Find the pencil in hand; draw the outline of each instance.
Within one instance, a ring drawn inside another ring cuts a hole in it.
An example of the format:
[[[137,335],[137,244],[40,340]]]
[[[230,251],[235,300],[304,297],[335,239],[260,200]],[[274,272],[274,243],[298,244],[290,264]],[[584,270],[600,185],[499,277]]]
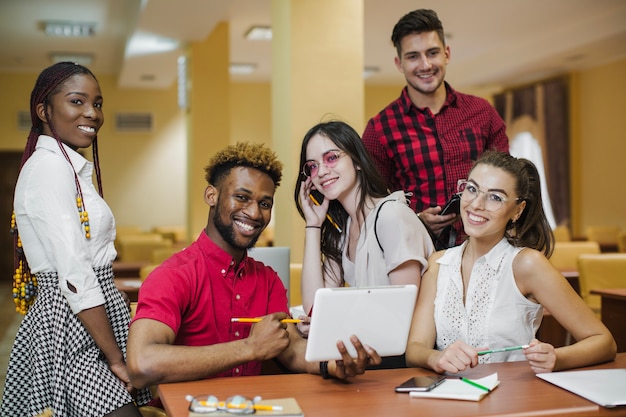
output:
[[[259,322],[263,319],[261,318],[231,318],[231,322],[248,323],[255,323]],[[283,323],[299,323],[303,321],[299,319],[295,319],[287,318],[289,319],[285,319],[279,320]]]
[[[339,226],[330,215],[331,214],[326,213],[326,217],[329,221],[339,232],[340,233],[342,233],[342,229]],[[310,199],[312,200],[315,205],[320,206],[320,204],[317,200],[313,195],[314,194],[309,194]]]

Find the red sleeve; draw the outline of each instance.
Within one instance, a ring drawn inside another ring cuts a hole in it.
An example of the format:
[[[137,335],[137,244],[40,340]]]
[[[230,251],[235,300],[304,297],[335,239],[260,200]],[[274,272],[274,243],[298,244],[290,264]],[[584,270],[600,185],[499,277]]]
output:
[[[373,119],[370,119],[362,136],[362,140],[365,146],[372,158],[376,167],[380,173],[388,187],[392,187],[393,178],[391,169],[392,164],[383,145],[381,143],[379,139],[374,126]]]

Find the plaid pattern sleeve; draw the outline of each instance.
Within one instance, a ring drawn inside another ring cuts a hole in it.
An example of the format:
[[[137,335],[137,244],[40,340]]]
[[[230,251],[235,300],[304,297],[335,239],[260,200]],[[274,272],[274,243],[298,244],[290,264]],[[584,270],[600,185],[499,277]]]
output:
[[[508,152],[508,139],[505,132],[505,124],[492,106],[485,99],[457,92],[446,83],[447,98],[439,113],[433,115],[429,108],[420,109],[413,105],[405,86],[400,97],[391,103],[369,121],[363,135],[364,144],[373,157],[391,191],[400,190],[411,193],[410,206],[414,211],[419,212],[428,207],[443,206],[447,200],[456,190],[457,181],[466,177],[473,163],[485,150],[492,149]]]

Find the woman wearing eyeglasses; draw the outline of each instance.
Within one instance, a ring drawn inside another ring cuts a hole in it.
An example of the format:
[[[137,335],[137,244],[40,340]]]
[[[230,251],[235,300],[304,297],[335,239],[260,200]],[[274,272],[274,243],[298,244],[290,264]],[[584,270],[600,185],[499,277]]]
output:
[[[609,331],[595,316],[562,275],[547,259],[553,250],[554,238],[542,207],[539,176],[533,162],[490,150],[474,164],[467,180],[460,180],[458,191],[461,197],[461,217],[468,239],[460,246],[435,253],[429,260],[429,269],[423,278],[413,319],[406,355],[408,365],[429,368],[437,372],[457,373],[481,363],[527,360],[535,374],[585,366],[614,359],[617,346]],[[544,306],[578,342],[558,349],[534,338],[543,317]]]
[[[305,244],[302,274],[302,290],[303,306],[306,312],[310,312],[316,290],[324,287],[357,286],[374,286],[398,284],[420,284],[421,276],[427,266],[427,259],[434,249],[431,239],[425,227],[407,204],[403,190],[389,194],[381,177],[356,131],[345,123],[338,121],[317,124],[307,132],[302,143],[300,158],[301,173],[295,188],[294,199],[299,212],[306,222]]]

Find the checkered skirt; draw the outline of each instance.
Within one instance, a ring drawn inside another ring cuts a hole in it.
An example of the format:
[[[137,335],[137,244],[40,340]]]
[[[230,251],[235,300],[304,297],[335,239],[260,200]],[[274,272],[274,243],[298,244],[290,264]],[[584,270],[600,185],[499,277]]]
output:
[[[52,410],[55,417],[100,417],[134,400],[120,380],[111,372],[103,355],[92,338],[72,311],[60,291],[57,273],[37,274],[38,284],[37,299],[21,323],[13,345],[8,368],[0,413],[2,417],[25,417],[38,415],[48,408]],[[105,308],[118,344],[125,356],[130,317],[128,309],[121,295],[114,285],[112,266],[94,269],[105,297]],[[151,396],[149,390],[140,390],[135,403],[142,405],[148,402]]]

